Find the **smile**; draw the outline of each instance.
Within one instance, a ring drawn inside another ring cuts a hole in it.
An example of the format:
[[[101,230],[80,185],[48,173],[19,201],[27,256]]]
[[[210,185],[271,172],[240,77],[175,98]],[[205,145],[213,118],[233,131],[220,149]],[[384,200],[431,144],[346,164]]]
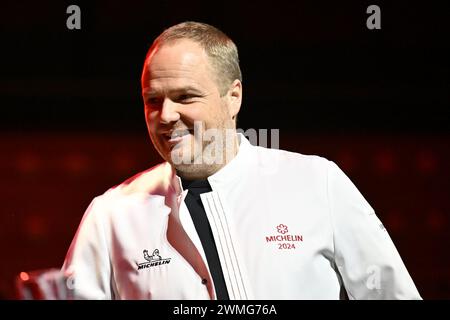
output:
[[[186,129],[181,129],[183,130],[177,130],[164,134],[164,136],[170,144],[176,144],[185,138],[189,137],[190,133],[191,133],[190,130]]]

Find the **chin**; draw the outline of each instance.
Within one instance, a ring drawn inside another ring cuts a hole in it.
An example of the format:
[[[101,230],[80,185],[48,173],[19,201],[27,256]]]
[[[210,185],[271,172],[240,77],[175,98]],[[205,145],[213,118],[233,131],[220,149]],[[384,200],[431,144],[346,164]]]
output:
[[[199,165],[188,165],[182,164],[184,165],[180,165],[174,166],[179,176],[185,179],[192,180],[199,180],[206,179],[210,174],[201,169]]]
[[[188,149],[190,148],[175,148],[168,152],[168,153],[167,157],[169,162],[176,168],[181,167],[179,168],[183,168],[193,166],[194,162],[194,158],[192,156],[192,152]]]

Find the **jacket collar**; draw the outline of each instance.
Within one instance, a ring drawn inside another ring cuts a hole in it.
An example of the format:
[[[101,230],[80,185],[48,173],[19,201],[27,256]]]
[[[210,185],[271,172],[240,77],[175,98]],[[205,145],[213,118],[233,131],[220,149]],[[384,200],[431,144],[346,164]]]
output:
[[[237,133],[238,136],[239,146],[238,152],[234,158],[217,172],[207,178],[213,190],[217,188],[222,188],[228,186],[232,186],[238,179],[242,179],[251,164],[251,150],[252,146],[242,133]],[[176,173],[176,172],[172,167],[172,181],[174,184],[174,188],[179,195],[185,191],[182,186],[181,179]],[[166,162],[167,167],[171,165]]]
[[[239,147],[238,152],[234,158],[226,165],[214,174],[207,178],[209,182],[214,190],[215,187],[223,188],[222,187],[232,186],[236,183],[238,179],[242,179],[248,172],[249,167],[250,168],[252,160],[251,154],[252,146],[242,133],[238,133]]]
[[[167,161],[138,174],[127,180],[119,186],[119,191],[128,194],[159,195],[165,195],[169,193],[174,193],[180,198],[184,197],[188,190],[183,189],[180,177],[176,175],[176,171]],[[213,190],[232,187],[237,181],[242,179],[248,172],[254,162],[254,157],[252,157],[252,149],[253,147],[243,134],[238,133],[239,149],[235,157],[226,165],[214,174],[207,178]]]

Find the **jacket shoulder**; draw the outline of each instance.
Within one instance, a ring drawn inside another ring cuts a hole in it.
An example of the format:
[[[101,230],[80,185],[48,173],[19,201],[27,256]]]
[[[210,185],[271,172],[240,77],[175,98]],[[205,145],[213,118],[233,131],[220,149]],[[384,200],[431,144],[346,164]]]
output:
[[[288,169],[303,170],[311,170],[315,171],[317,170],[323,172],[328,170],[330,166],[333,162],[324,157],[317,155],[309,155],[285,150],[279,149],[273,149],[261,147],[254,147],[256,152],[257,157],[260,163],[274,163],[283,168]]]
[[[102,199],[110,199],[114,198],[118,199],[131,196],[160,195],[165,193],[170,184],[171,170],[169,163],[162,163],[138,173],[119,184],[109,189],[97,198]]]

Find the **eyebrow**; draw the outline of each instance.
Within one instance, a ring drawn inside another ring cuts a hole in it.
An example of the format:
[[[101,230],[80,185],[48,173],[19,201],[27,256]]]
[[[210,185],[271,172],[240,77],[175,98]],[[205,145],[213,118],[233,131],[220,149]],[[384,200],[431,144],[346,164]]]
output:
[[[173,89],[169,91],[170,94],[185,93],[191,93],[201,95],[203,95],[202,91],[196,87],[190,86],[185,86],[187,87],[182,87]],[[158,91],[156,90],[149,90],[144,89],[142,92],[143,96],[156,96],[158,95]]]

